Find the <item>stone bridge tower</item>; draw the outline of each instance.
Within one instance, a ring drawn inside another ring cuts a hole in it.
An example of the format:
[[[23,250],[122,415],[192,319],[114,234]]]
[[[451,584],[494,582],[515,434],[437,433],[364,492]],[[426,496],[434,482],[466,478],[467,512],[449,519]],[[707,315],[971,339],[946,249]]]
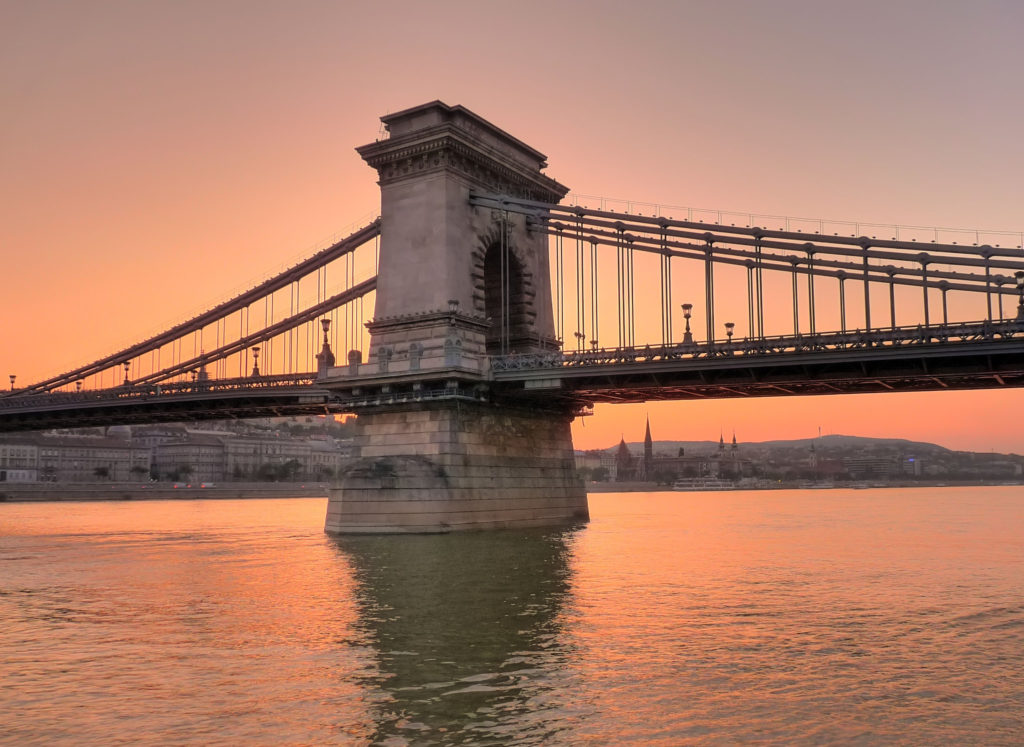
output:
[[[553,325],[547,236],[519,215],[471,206],[471,192],[496,193],[555,203],[569,190],[543,173],[545,156],[466,109],[437,101],[383,117],[390,137],[356,149],[378,173],[381,190],[381,239],[374,319],[368,325],[372,341],[367,362],[353,350],[347,367],[329,369],[322,382],[356,401],[358,461],[341,475],[329,498],[327,532],[430,532],[499,527],[549,525],[588,518],[586,496],[575,472],[570,429],[571,411],[496,399],[489,385],[490,355],[558,349]]]

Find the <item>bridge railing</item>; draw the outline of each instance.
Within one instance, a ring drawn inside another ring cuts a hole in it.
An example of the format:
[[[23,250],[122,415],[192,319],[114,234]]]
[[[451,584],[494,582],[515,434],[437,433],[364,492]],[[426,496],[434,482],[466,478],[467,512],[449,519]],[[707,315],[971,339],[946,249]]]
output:
[[[308,373],[224,379],[211,379],[148,385],[130,385],[98,390],[43,392],[28,392],[0,399],[0,411],[41,407],[66,406],[70,407],[119,401],[138,401],[172,397],[206,395],[234,392],[264,392],[312,386],[316,381],[317,373]]]
[[[919,347],[923,345],[960,345],[1014,339],[1024,342],[1024,320],[1006,322],[983,321],[942,325],[897,327],[876,330],[773,336],[760,338],[720,339],[709,342],[682,342],[669,345],[617,348],[601,348],[585,351],[506,355],[491,357],[491,370],[497,372],[629,364],[646,362],[715,359],[737,356],[756,357],[800,353],[823,353],[869,349],[891,349]]]

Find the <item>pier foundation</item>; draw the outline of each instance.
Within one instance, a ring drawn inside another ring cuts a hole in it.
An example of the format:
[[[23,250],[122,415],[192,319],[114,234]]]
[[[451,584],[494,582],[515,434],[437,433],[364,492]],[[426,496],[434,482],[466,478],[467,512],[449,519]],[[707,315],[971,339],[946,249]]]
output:
[[[585,521],[589,518],[585,489],[575,470],[569,414],[539,412],[467,401],[448,401],[359,415],[356,440],[361,457],[343,472],[330,492],[325,531],[334,534],[363,533],[438,533],[465,530],[542,526]]]

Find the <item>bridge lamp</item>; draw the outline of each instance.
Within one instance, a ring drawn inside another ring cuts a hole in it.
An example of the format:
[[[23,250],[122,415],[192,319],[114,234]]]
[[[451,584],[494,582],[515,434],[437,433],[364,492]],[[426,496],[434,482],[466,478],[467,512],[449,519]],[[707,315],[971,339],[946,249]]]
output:
[[[592,350],[596,352],[598,348],[598,344],[599,344],[597,339],[591,339],[590,342]]]
[[[129,375],[130,367],[130,363],[126,361],[123,363],[124,373],[124,385],[127,386],[130,384]]]
[[[83,387],[83,380],[78,380],[75,382],[76,392],[81,392]]]
[[[685,303],[681,305],[685,322],[685,328],[683,340],[684,344],[693,344],[693,338],[690,323],[693,305],[689,303]]]
[[[735,323],[731,322],[727,322],[723,325],[725,326],[728,342],[731,346],[735,326]]]
[[[251,375],[253,377],[260,377],[260,372],[258,363],[260,350],[260,346],[254,346],[252,349],[254,363]]]
[[[1019,270],[1014,273],[1019,297],[1017,315],[1017,320],[1024,320],[1024,270]]]
[[[15,385],[16,375],[12,374],[10,376],[9,374],[10,385],[11,391],[13,391]]]

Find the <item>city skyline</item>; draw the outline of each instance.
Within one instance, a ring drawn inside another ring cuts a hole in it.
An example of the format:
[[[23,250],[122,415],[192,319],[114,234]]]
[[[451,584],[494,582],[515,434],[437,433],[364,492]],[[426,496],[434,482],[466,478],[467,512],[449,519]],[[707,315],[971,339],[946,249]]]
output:
[[[0,373],[26,383],[93,359],[215,302],[376,213],[378,194],[374,176],[353,149],[379,136],[379,115],[434,99],[465,105],[548,155],[548,173],[578,192],[641,202],[879,223],[1019,230],[1024,156],[1014,129],[1024,104],[1007,96],[1024,56],[1012,39],[1024,12],[1011,4],[869,3],[846,9],[809,3],[756,4],[644,3],[627,10],[596,3],[583,15],[575,4],[527,4],[514,16],[462,2],[432,8],[308,2],[295,5],[101,2],[84,7],[58,3],[0,4],[3,100],[0,246],[10,279],[0,302]],[[640,429],[648,411],[678,435],[731,423],[754,441],[759,434],[804,435],[820,427],[981,450],[1024,451],[1012,414],[1024,403],[1021,391],[864,395],[603,406],[573,426],[576,448],[593,448]],[[447,54],[429,54],[441,38]]]

